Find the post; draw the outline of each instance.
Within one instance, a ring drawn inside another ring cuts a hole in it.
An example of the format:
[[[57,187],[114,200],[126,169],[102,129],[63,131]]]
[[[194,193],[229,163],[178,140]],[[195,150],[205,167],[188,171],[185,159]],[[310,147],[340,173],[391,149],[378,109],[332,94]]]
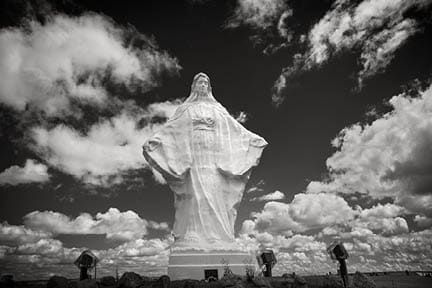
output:
[[[95,267],[94,274],[94,278],[96,281],[97,271],[97,264],[96,262],[94,269]]]
[[[344,286],[346,288],[348,284],[348,277],[347,268],[346,264],[345,259],[339,259],[340,269],[341,278],[342,278]]]
[[[80,281],[83,280],[88,279],[87,268],[88,267],[82,266],[80,268]]]
[[[272,277],[272,270],[271,263],[267,263],[265,264],[266,270],[264,274],[265,277]]]

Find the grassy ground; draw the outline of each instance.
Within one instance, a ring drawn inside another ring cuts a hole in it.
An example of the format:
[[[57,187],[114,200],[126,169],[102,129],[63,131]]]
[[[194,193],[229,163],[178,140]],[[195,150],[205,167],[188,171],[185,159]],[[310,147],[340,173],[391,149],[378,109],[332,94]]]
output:
[[[380,276],[367,276],[372,280],[373,280],[378,288],[432,288],[432,278],[423,277],[415,275],[382,275]],[[326,287],[325,283],[329,284],[328,280],[325,280],[325,276],[305,276],[309,288],[313,288]],[[352,274],[349,277],[349,282],[352,283]]]
[[[382,276],[372,276],[371,279],[376,283],[378,288],[428,288],[432,287],[432,278],[423,277],[415,275],[392,275],[394,276],[388,275],[384,275]]]
[[[15,288],[22,288],[26,287],[31,288],[39,288],[46,287],[47,281],[48,280],[35,280],[33,281],[19,281],[15,282]]]
[[[378,288],[432,288],[432,278],[428,278],[415,275],[383,275],[381,276],[369,276],[376,284]],[[325,287],[324,283],[328,283],[323,276],[306,276],[304,277],[307,282],[309,288],[316,288]],[[39,288],[46,287],[47,281],[19,281],[15,283],[15,288],[29,287],[32,288]],[[281,277],[275,277],[269,281],[274,288],[284,288],[293,285],[286,283],[284,284]],[[209,283],[204,283],[199,283],[195,287],[218,288],[222,286],[217,282]],[[184,286],[184,281],[173,281],[171,287],[176,288],[180,288]],[[352,276],[350,276],[350,283],[352,283]]]

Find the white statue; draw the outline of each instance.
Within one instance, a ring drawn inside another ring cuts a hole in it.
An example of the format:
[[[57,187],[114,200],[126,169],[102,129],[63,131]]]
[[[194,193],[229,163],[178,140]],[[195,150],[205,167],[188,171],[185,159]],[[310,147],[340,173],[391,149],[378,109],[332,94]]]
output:
[[[173,229],[176,239],[172,249],[178,251],[202,250],[206,251],[225,250],[235,250],[234,237],[234,225],[237,213],[236,208],[241,199],[252,168],[258,164],[262,152],[267,143],[263,138],[247,130],[231,116],[223,106],[213,98],[209,77],[203,73],[199,73],[194,77],[190,95],[163,127],[148,139],[143,147],[143,154],[149,165],[161,173],[175,194],[175,221]]]

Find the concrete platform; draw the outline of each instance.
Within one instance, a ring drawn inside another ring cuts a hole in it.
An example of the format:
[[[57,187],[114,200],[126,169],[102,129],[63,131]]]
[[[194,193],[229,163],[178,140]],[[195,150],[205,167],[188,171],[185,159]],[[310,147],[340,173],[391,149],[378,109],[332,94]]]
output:
[[[246,275],[246,267],[250,267],[255,270],[257,269],[257,261],[255,255],[253,254],[243,252],[233,253],[228,252],[224,253],[219,252],[217,253],[172,253],[169,258],[168,271],[168,275],[171,280],[192,279],[200,280],[212,275],[219,279],[223,277],[225,267],[228,266],[234,274],[241,275]]]

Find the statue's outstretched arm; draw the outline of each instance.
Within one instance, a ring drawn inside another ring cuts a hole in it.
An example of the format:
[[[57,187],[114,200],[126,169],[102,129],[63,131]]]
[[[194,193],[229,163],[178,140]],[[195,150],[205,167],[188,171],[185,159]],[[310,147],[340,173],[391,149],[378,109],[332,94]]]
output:
[[[163,176],[167,182],[182,180],[188,172],[191,166],[192,160],[189,137],[188,132],[189,134],[190,129],[188,129],[189,121],[180,118],[174,121],[170,121],[144,143],[143,148],[143,154],[147,162]]]
[[[219,170],[223,173],[233,176],[249,176],[251,168],[258,165],[261,155],[267,143],[263,138],[249,131],[245,128],[233,118],[230,115],[219,128],[221,134],[227,136],[221,138],[220,146],[223,151],[218,163]]]

